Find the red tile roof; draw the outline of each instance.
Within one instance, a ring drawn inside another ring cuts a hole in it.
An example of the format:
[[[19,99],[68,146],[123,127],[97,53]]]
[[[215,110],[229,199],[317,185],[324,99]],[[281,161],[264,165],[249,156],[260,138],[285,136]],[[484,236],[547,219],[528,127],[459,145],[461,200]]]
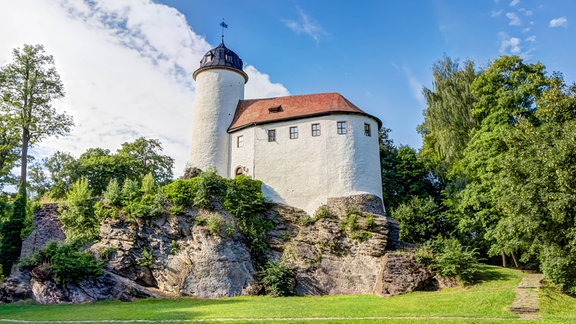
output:
[[[238,104],[233,121],[228,130],[233,131],[253,125],[288,120],[339,113],[361,114],[376,119],[380,128],[382,123],[379,119],[366,113],[338,93],[323,93],[319,94],[301,95],[271,98],[247,100],[241,100]]]

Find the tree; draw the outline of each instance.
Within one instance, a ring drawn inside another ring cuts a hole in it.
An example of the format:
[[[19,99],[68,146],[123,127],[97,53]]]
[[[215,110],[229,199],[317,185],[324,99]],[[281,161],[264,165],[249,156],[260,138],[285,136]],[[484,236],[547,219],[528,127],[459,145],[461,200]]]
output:
[[[458,61],[445,56],[443,60],[436,62],[433,67],[433,89],[423,88],[423,93],[426,99],[427,107],[424,113],[425,120],[418,128],[424,139],[422,155],[440,169],[440,176],[444,177],[454,162],[460,159],[463,151],[471,137],[471,130],[477,125],[477,121],[472,114],[472,110],[475,104],[476,100],[471,90],[471,85],[478,75],[475,70],[473,62],[467,60],[461,68]]]
[[[148,139],[141,137],[131,143],[127,142],[122,144],[122,148],[117,151],[119,157],[128,157],[135,160],[137,163],[137,173],[142,177],[150,173],[152,174],[156,183],[161,184],[165,184],[172,180],[173,175],[172,170],[174,162],[174,159],[168,156],[159,154],[163,151],[161,142],[157,139]]]
[[[3,113],[0,117],[0,189],[2,189],[5,184],[15,184],[16,182],[11,174],[11,170],[14,166],[20,155],[19,152],[19,135],[18,131],[6,114],[5,116]]]
[[[6,117],[20,132],[20,142],[21,166],[20,183],[25,186],[27,182],[27,160],[29,147],[49,136],[56,135],[62,135],[68,132],[73,125],[72,118],[65,114],[58,114],[51,105],[52,101],[64,97],[63,85],[56,70],[52,56],[46,55],[42,45],[25,45],[22,49],[16,48],[13,52],[13,61],[0,69],[0,92],[2,96],[0,103],[0,109]]]
[[[19,257],[22,244],[21,233],[25,221],[27,210],[27,198],[25,186],[21,185],[12,206],[9,218],[0,225],[0,260],[1,260],[4,274],[9,275],[12,267]]]
[[[382,172],[383,198],[385,207],[390,211],[392,211],[401,204],[409,201],[412,196],[426,197],[429,196],[437,197],[439,189],[438,184],[434,176],[426,166],[415,150],[407,146],[396,147],[393,142],[389,137],[390,129],[382,128],[379,135],[380,141],[380,156]]]

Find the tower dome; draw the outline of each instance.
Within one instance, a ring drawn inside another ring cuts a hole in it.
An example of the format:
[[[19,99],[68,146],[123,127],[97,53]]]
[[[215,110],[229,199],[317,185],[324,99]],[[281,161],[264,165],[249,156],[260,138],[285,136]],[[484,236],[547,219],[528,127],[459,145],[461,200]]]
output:
[[[248,77],[246,73],[242,70],[243,66],[243,62],[237,54],[233,51],[229,49],[221,42],[219,46],[207,52],[203,57],[200,62],[200,67],[194,72],[193,76],[196,81],[197,74],[203,71],[209,69],[216,68],[223,69],[221,68],[232,70],[241,74],[244,78],[246,83],[248,81]]]

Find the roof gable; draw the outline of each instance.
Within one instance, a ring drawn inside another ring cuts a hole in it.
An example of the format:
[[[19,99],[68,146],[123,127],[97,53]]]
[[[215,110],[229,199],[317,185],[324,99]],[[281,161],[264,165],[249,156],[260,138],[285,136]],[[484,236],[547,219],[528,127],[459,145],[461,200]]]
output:
[[[256,124],[261,124],[279,121],[303,118],[338,113],[348,113],[365,115],[374,119],[378,122],[379,128],[381,125],[381,120],[366,113],[338,93],[323,93],[316,94],[289,96],[272,98],[245,100],[240,100],[237,107],[233,121],[228,130],[232,131]]]

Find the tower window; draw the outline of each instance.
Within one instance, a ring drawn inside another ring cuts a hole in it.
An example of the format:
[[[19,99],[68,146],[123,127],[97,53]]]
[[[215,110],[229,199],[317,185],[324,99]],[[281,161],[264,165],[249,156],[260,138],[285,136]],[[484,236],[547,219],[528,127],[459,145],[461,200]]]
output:
[[[237,143],[236,143],[238,148],[243,147],[244,143],[243,135],[241,135],[237,137]]]
[[[364,131],[365,135],[370,137],[371,135],[371,129],[370,124],[366,123],[364,125]]]
[[[292,139],[297,139],[298,137],[298,127],[296,126],[294,126],[289,128],[289,138]]]
[[[312,124],[311,127],[312,136],[315,137],[319,136],[321,135],[321,131],[320,124],[316,123],[317,124]]]
[[[268,133],[268,142],[272,142],[276,141],[276,131],[275,129],[271,129],[267,131]]]
[[[347,132],[347,125],[346,121],[338,121],[337,124],[337,133],[340,134],[346,134]]]

